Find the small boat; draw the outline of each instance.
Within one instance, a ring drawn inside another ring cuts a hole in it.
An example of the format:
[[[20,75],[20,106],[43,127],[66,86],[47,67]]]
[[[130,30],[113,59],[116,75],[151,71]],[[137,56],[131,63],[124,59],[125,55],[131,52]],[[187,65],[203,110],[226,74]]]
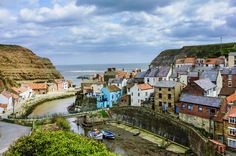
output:
[[[135,133],[134,132],[133,136],[139,136],[140,135],[140,131],[139,131]]]
[[[102,134],[103,134],[104,138],[113,139],[115,139],[115,134],[109,131],[105,130],[101,130]]]
[[[88,136],[96,140],[102,140],[103,138],[103,133],[99,131],[96,129],[95,129],[91,131],[88,131]]]

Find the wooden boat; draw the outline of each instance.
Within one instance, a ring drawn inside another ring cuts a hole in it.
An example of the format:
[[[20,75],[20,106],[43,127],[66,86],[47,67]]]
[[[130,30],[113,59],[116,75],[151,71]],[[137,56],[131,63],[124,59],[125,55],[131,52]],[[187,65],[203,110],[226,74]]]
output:
[[[115,134],[112,133],[112,132],[105,130],[101,130],[102,134],[103,134],[104,138],[113,139],[115,139]]]
[[[96,140],[102,140],[103,138],[103,133],[97,130],[98,129],[93,129],[95,130],[88,131],[88,136]]]

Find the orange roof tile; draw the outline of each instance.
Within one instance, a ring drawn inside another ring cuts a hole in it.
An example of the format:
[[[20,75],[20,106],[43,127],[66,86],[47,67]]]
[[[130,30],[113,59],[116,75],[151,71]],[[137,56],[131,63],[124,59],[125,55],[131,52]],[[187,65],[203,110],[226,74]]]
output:
[[[153,89],[153,87],[151,85],[147,84],[138,84],[138,88],[142,90],[146,90]]]
[[[196,58],[192,57],[187,57],[186,59],[185,57],[184,63],[190,63],[195,64],[196,60]]]
[[[236,106],[232,106],[231,108],[227,113],[224,118],[227,119],[230,117],[236,117]]]
[[[176,64],[183,64],[184,63],[184,59],[177,59],[176,62]]]
[[[224,60],[225,62],[224,58],[210,58],[206,59],[207,60],[203,63],[206,64],[224,64]]]
[[[26,85],[28,86],[32,89],[34,90],[39,89],[39,90],[42,89],[47,89],[48,87],[46,83],[31,83]]]
[[[111,92],[116,92],[122,89],[120,89],[120,88],[115,85],[109,85],[111,86],[107,86],[107,89]]]
[[[225,146],[225,145],[215,140],[210,139],[211,142],[217,145],[221,146]]]
[[[7,91],[3,91],[0,93],[4,96],[8,98],[12,97],[11,93]]]
[[[129,73],[125,71],[119,70],[120,71],[116,71],[116,74],[118,78],[129,78]]]
[[[1,104],[0,102],[0,107],[3,108],[7,108],[7,104]]]
[[[228,103],[232,103],[232,102],[236,101],[236,92],[234,93],[226,98],[226,99]]]

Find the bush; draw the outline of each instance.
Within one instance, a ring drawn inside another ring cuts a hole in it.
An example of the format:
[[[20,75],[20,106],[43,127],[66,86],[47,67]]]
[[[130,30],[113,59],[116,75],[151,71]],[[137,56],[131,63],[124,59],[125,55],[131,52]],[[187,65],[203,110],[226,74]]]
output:
[[[70,125],[67,120],[63,117],[59,116],[56,116],[52,118],[52,122],[55,123],[57,123],[55,124],[61,128],[61,129],[66,130],[70,130]]]
[[[103,118],[108,118],[109,117],[106,111],[104,110],[99,110],[98,114],[99,113]]]
[[[17,140],[14,145],[11,145],[9,149],[4,155],[7,156],[30,156],[34,155],[37,156],[42,155],[49,156],[59,156],[72,155],[76,155],[91,156],[89,155],[98,156],[107,156],[114,155],[106,149],[105,145],[96,141],[90,139],[76,134],[68,131],[41,131],[39,130],[34,132],[30,135],[29,136],[25,136]]]

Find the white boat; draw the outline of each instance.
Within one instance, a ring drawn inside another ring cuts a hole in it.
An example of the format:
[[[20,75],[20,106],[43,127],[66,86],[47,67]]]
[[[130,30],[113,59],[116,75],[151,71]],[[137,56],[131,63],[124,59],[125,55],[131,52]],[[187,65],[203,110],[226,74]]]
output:
[[[96,140],[102,140],[103,138],[103,133],[99,131],[96,129],[95,129],[91,131],[88,131],[88,136]]]

